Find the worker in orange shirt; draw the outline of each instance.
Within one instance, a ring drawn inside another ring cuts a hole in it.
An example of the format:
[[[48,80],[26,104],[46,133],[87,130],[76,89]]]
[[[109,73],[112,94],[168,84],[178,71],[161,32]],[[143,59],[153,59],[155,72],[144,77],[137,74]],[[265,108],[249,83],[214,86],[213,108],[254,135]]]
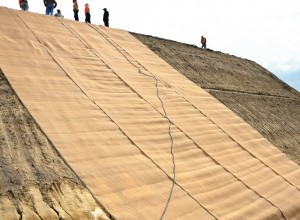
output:
[[[87,23],[91,23],[90,19],[91,19],[90,11],[89,4],[86,3],[85,6],[85,11],[84,9],[85,15],[85,22]]]

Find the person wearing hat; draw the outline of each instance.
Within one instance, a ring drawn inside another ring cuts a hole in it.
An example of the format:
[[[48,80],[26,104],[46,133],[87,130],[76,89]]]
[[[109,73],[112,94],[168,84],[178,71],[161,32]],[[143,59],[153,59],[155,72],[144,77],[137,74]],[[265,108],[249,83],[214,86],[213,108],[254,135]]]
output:
[[[44,4],[46,8],[46,15],[50,15],[53,16],[53,9],[56,8],[57,4],[58,3],[54,0],[44,0]]]
[[[104,10],[103,19],[104,25],[107,27],[109,27],[109,13],[106,8],[102,9]]]
[[[87,23],[91,23],[90,18],[91,18],[89,5],[87,2],[85,5],[85,11],[84,9],[85,15],[85,22]]]
[[[77,21],[79,21],[79,17],[78,16],[79,9],[78,5],[77,0],[73,0],[73,5],[74,19]]]
[[[63,17],[61,18],[65,17],[61,14],[61,10],[59,9],[57,9],[57,13],[53,16],[59,17]]]

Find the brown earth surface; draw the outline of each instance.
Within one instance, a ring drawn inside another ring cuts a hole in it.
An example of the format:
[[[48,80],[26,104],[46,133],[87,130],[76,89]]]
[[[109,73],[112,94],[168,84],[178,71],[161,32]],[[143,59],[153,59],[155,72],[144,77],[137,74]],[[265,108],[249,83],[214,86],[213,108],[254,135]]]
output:
[[[1,219],[108,219],[104,214],[99,203],[63,159],[24,107],[0,70],[0,188],[0,213]],[[222,102],[261,133],[265,137],[300,165],[300,94],[280,80],[270,72],[254,62],[219,52],[199,49],[195,46],[133,33],[141,41],[185,76],[207,91]]]
[[[141,34],[131,33],[137,38],[163,59],[171,65],[177,70],[199,86],[205,89],[213,96],[220,101],[258,131],[274,145],[287,155],[292,160],[300,164],[300,93],[280,80],[273,74],[255,62],[219,52],[201,49],[195,46]]]
[[[28,219],[32,220],[37,219],[96,219],[95,216],[99,219],[108,219],[101,210],[98,203],[61,157],[22,104],[11,87],[0,69],[0,174],[0,219]]]

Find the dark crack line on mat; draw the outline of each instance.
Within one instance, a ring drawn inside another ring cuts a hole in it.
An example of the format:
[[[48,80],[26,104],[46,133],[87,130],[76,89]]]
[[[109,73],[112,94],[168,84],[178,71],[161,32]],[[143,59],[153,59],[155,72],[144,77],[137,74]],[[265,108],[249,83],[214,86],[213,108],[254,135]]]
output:
[[[154,74],[149,71],[141,64],[136,60],[133,58],[141,67],[149,73],[152,75],[149,75],[143,72],[138,66],[133,63],[121,52],[119,48],[121,48],[126,54],[132,58],[127,52],[116,43],[107,36],[104,36],[105,34],[96,29],[97,32],[99,33],[121,53],[125,58],[129,62],[138,69],[138,72],[148,77],[150,77],[156,80],[156,86],[158,90],[158,80],[155,76]],[[278,209],[283,217],[286,219],[283,212],[275,205],[266,198],[262,196],[254,190],[233,174],[213,158],[210,154],[205,151],[197,144],[184,132],[180,129],[173,123],[174,127],[175,126],[182,132],[190,139],[195,143],[198,148],[203,150],[214,162],[222,167],[229,173],[250,190],[263,199],[267,201],[272,205]],[[214,215],[201,205],[206,211],[216,218]],[[163,107],[164,113],[164,117],[166,117],[166,113],[164,108]],[[162,104],[163,106],[163,103],[159,95],[158,97]],[[162,219],[166,210],[167,209],[165,209],[161,218]],[[146,102],[147,102],[153,107],[149,102],[142,97]],[[148,155],[147,156],[159,167]],[[185,189],[184,191],[189,195],[190,195]],[[198,204],[200,204],[194,197],[193,199],[197,201]],[[168,119],[171,124],[171,121],[168,117]],[[94,27],[90,25],[93,29],[95,29]],[[175,184],[179,186],[178,182]],[[113,44],[117,44],[117,46],[115,45]],[[137,147],[141,150],[138,146]]]
[[[58,65],[67,75],[75,84],[76,85],[80,88],[83,93],[84,94],[89,98],[88,96],[80,87],[67,73],[63,68],[54,58],[47,49],[45,46],[45,49],[53,59]],[[22,19],[20,18],[24,23],[32,32],[40,42],[42,45],[43,45],[36,35],[34,33]],[[104,109],[99,108],[101,107],[99,106],[98,105],[99,109],[100,109],[104,112],[106,112],[102,110]],[[110,116],[106,113],[108,116],[108,117]],[[129,138],[126,134],[125,135]],[[91,98],[90,100],[92,101]],[[113,121],[112,118],[111,120]],[[116,124],[115,121],[114,123]]]
[[[252,157],[257,159],[263,164],[271,170],[276,174],[281,177],[287,182],[298,190],[299,190],[298,188],[284,177],[278,173],[273,168],[269,166],[256,156],[245,148],[240,144],[224,130],[217,124],[199,109],[184,96],[175,91],[178,95],[188,102],[191,106],[197,110],[203,115],[207,118],[214,124],[229,137],[232,141],[236,143],[244,150],[249,153]],[[139,73],[141,73],[147,76],[155,78],[157,81],[157,78],[148,70],[143,65],[138,62],[140,61],[135,60],[135,62],[139,63],[139,65],[143,67],[146,71],[153,75],[153,76],[143,73],[138,66],[137,66],[133,63],[120,51],[121,54],[130,62],[137,68],[139,69]],[[287,98],[289,97],[280,96],[274,96],[276,97]],[[124,52],[130,56],[124,49],[122,49]],[[184,134],[186,132],[184,132],[180,129]],[[118,49],[117,46],[116,49]],[[152,104],[150,103],[149,103],[150,105]],[[116,44],[115,41],[114,43]],[[133,56],[132,58],[134,59]],[[271,96],[273,95],[268,95]],[[120,47],[119,45],[118,47]],[[192,139],[191,137],[190,139]],[[296,101],[296,98],[295,99]]]
[[[138,61],[134,59],[131,55],[127,53],[125,49],[124,49],[112,40],[106,35],[101,31],[102,32],[100,32],[97,27],[97,31],[121,53],[128,61],[129,62],[138,69],[139,73],[140,73],[148,77],[154,78],[156,81],[156,87],[158,91],[157,83],[158,85],[158,80],[153,73],[152,73],[148,70]],[[245,183],[239,178],[233,174],[226,168],[212,157],[209,153],[205,151],[196,143],[195,143],[193,139],[187,135],[184,131],[179,128],[173,123],[172,124],[175,126],[182,132],[191,140],[192,140],[197,147],[205,152],[206,155],[211,158],[214,162],[222,167],[229,173],[233,176],[250,190],[252,191],[261,198],[267,201],[273,206],[277,208],[285,219],[287,219],[281,209],[274,204],[266,198],[261,195]],[[121,52],[119,48],[121,48],[121,49],[144,69],[149,73],[152,75],[145,74],[139,67],[132,62]],[[197,108],[184,97],[183,98],[195,108],[197,109]],[[225,133],[232,139],[232,141],[236,142],[234,139],[229,136],[226,132],[222,130]],[[158,97],[161,102],[163,107],[163,103],[160,97],[158,95]],[[164,108],[163,108],[165,116],[166,118],[166,113]],[[205,114],[204,114],[198,109],[200,112],[208,118]],[[171,119],[167,118],[169,121],[171,124]],[[215,124],[211,119],[209,120],[211,120],[213,124]],[[90,25],[91,27],[95,29],[94,27]],[[176,92],[179,96],[180,94],[177,93],[177,90]],[[151,105],[147,100],[144,101],[148,102]],[[252,156],[256,158],[254,155]],[[117,46],[113,45],[116,44]]]
[[[161,105],[164,111],[164,117],[168,120],[169,124],[169,134],[171,141],[171,146],[170,146],[173,164],[173,175],[172,184],[167,202],[162,214],[160,218],[162,220],[166,212],[172,197],[173,191],[175,185],[176,177],[176,172],[175,157],[173,151],[173,138],[171,134],[171,122],[167,115],[163,102],[160,97],[159,94],[158,85],[158,81],[154,76],[152,77],[156,80],[156,84],[157,96],[161,103]],[[127,138],[137,147],[133,140],[129,138],[129,137],[121,128],[112,118],[107,112],[106,112],[94,101],[83,91],[77,83],[72,79],[73,81],[89,99],[101,110],[109,117],[112,122],[114,122]],[[59,20],[68,30],[82,42],[85,47],[91,51],[97,57],[104,63],[106,64],[108,68],[112,70],[123,82],[137,94],[138,94],[137,92],[133,90],[130,86],[113,71],[94,51],[90,48],[76,35],[60,20]],[[94,28],[90,24],[90,27]],[[142,154],[146,155],[144,152]],[[151,159],[153,163],[155,162]],[[97,32],[99,31],[95,29]],[[144,98],[140,96],[140,94],[139,97]],[[139,147],[138,148],[141,150]]]
[[[144,74],[145,75],[154,79],[155,79],[156,82],[155,87],[156,85],[156,95],[159,100],[161,104],[161,106],[164,112],[164,116],[168,121],[168,134],[170,138],[171,143],[170,146],[170,152],[172,156],[173,171],[172,169],[173,175],[172,184],[168,198],[165,206],[161,215],[160,220],[162,220],[164,217],[169,205],[173,194],[173,190],[175,185],[176,179],[176,169],[175,156],[173,150],[174,142],[173,137],[171,131],[171,121],[168,116],[162,100],[159,94],[159,90],[158,85],[159,82],[157,78],[152,74],[152,75],[153,76]],[[95,30],[101,35],[114,47],[119,51],[121,50],[119,48],[123,49],[126,53],[126,51],[118,45],[120,47],[118,48],[114,45],[113,44],[107,35],[106,35],[101,31],[100,31],[91,25],[88,26],[92,27]],[[130,63],[135,66],[132,62],[121,53],[127,60]],[[138,69],[141,74],[143,72],[139,69]]]
[[[173,138],[171,134],[171,122],[169,118],[168,118],[162,101],[159,95],[158,86],[158,80],[155,76],[149,75],[143,73],[143,74],[156,80],[156,84],[157,96],[158,97],[160,101],[165,114],[164,117],[168,120],[169,124],[169,135],[172,141],[171,150],[173,165],[173,172],[174,176],[173,179],[158,165],[144,152],[143,152],[141,148],[137,146],[134,142],[123,130],[112,118],[109,114],[90,98],[90,99],[94,104],[98,106],[98,108],[104,112],[110,119],[130,141],[133,145],[137,147],[143,155],[147,157],[154,164],[161,170],[165,173],[168,178],[168,179],[172,181],[172,185],[166,206],[160,219],[163,219],[163,217],[165,213],[170,202],[173,190],[175,184],[178,186],[185,192],[205,210],[209,213],[216,218],[216,217],[211,213],[204,207],[194,198],[185,190],[179,185],[177,184],[175,179],[176,177],[176,172],[175,157],[173,153]],[[73,32],[60,20],[59,20],[62,24],[64,26],[88,49],[97,57],[122,81],[135,93],[141,98],[144,99],[141,95],[136,92],[128,83],[124,80],[109,66],[102,59],[99,55],[90,48]],[[89,26],[93,28],[94,29],[99,33],[99,31],[92,26],[91,25]],[[129,59],[125,57],[127,60]],[[142,73],[141,70],[140,73]],[[86,96],[89,98],[87,95]]]

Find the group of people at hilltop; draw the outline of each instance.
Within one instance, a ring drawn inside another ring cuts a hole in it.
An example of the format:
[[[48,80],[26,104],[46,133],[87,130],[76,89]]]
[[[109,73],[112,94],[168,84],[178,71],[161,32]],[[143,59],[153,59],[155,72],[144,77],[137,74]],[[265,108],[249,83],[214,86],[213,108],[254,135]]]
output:
[[[53,16],[54,10],[57,6],[57,4],[56,0],[44,0],[44,3],[46,10],[45,14]],[[91,19],[90,8],[88,3],[86,3],[85,6],[84,10],[85,16],[85,22],[87,23],[91,23]],[[77,21],[79,21],[79,15],[78,17],[79,9],[77,1],[78,0],[71,0],[73,1],[73,5],[74,19]],[[107,9],[105,7],[103,10],[104,12],[103,17],[103,21],[105,26],[109,27],[109,13]],[[29,7],[28,0],[19,0],[19,5],[22,10],[27,11],[29,10]],[[57,9],[57,13],[54,14],[54,16],[59,17],[64,17],[62,14],[60,9]]]
[[[46,8],[46,15],[50,15],[53,16],[53,14],[53,10],[57,7],[57,3],[56,0],[44,0],[44,4]],[[84,11],[85,15],[85,22],[87,23],[91,23],[91,17],[89,5],[87,2],[85,5]],[[74,19],[77,21],[79,21],[79,17],[78,12],[79,14],[79,9],[78,5],[77,0],[71,0],[73,1],[73,5]],[[105,26],[109,27],[109,13],[106,8],[104,8],[103,21]],[[28,0],[19,0],[19,4],[21,9],[25,11],[28,11],[29,7],[28,4]],[[206,49],[206,38],[203,36],[201,36],[201,42],[202,46],[201,47],[202,49]],[[61,9],[57,9],[57,12],[54,16],[59,17],[64,17],[61,13]]]

